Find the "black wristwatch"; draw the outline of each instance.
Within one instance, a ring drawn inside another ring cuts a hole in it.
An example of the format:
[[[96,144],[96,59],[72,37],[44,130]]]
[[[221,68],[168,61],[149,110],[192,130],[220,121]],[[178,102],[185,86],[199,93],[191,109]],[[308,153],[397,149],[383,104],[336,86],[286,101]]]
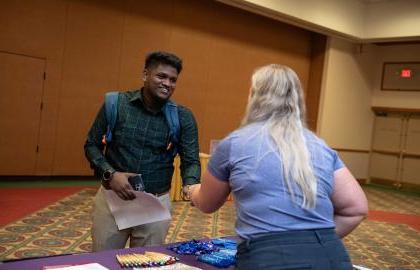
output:
[[[103,181],[107,182],[111,180],[113,175],[115,172],[115,170],[106,170],[105,172],[104,170],[102,177]]]

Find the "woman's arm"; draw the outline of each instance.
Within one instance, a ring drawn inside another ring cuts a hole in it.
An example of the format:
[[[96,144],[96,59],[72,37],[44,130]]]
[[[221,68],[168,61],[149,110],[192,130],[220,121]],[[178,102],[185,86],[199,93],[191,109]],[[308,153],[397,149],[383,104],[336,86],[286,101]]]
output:
[[[334,174],[334,187],[332,197],[332,201],[334,208],[334,219],[336,226],[336,232],[340,237],[344,237],[357,227],[368,214],[368,204],[367,199],[362,189],[359,184],[347,168],[344,167],[335,171]]]
[[[204,174],[202,179],[201,184],[193,185],[190,188],[190,197],[193,204],[204,213],[211,213],[217,210],[223,205],[227,198],[230,192],[230,187],[228,182],[219,179],[215,177],[207,170]]]

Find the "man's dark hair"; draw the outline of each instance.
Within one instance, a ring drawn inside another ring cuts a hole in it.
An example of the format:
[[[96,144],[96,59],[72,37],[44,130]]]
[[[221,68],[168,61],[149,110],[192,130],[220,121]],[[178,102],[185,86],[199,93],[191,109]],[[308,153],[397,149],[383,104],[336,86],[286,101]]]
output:
[[[177,70],[178,74],[181,72],[182,68],[182,59],[175,55],[167,52],[159,51],[155,51],[157,52],[152,52],[147,55],[145,63],[145,69],[154,68],[161,64],[169,65],[173,67]]]

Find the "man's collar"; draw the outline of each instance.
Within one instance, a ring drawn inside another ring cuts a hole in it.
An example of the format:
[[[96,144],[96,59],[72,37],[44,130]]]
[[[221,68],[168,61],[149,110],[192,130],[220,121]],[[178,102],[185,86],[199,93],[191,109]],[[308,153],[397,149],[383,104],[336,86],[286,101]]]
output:
[[[134,92],[132,97],[130,98],[130,102],[136,102],[137,99],[142,105],[145,109],[149,111],[145,105],[144,101],[144,97],[143,88],[142,88],[137,91]],[[160,111],[162,111],[163,113],[165,105],[163,105]],[[166,101],[169,102],[169,101],[170,100]]]
[[[139,90],[135,91],[133,95],[130,99],[130,102],[134,102],[136,100],[140,100],[142,104],[143,102],[143,88],[142,88]]]

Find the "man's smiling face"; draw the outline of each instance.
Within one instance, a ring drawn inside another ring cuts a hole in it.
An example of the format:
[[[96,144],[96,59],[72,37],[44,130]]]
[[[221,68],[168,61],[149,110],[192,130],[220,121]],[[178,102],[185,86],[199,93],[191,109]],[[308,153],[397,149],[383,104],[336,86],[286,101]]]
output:
[[[178,76],[177,69],[169,65],[163,64],[159,64],[158,66],[149,68],[144,70],[144,88],[145,94],[159,102],[166,101],[171,97],[175,89]]]

